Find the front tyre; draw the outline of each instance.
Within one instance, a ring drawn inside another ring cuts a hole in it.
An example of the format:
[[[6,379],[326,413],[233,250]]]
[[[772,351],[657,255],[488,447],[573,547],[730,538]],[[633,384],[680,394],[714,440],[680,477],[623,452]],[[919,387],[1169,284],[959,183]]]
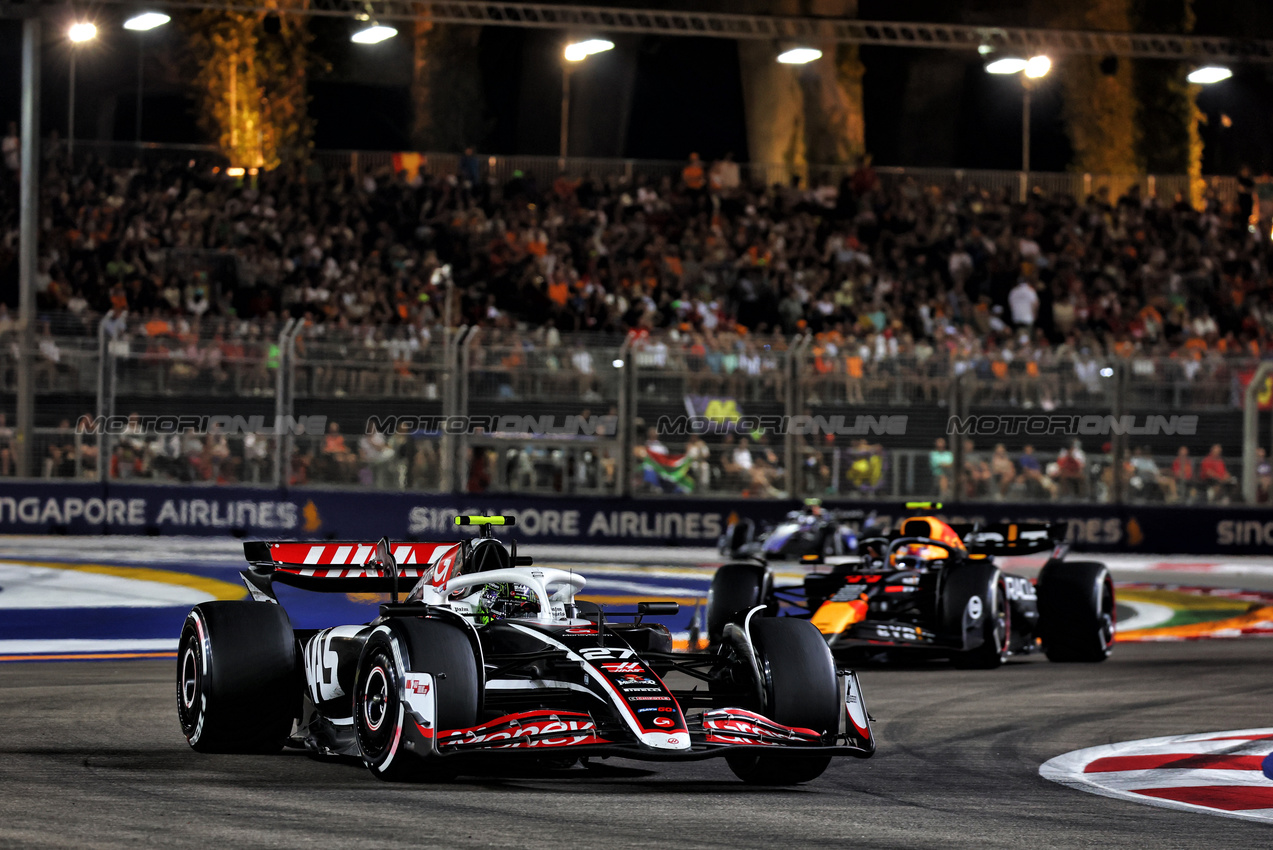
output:
[[[185,619],[178,648],[177,695],[179,722],[190,746],[200,752],[278,752],[284,745],[298,716],[302,689],[298,675],[296,640],[286,613],[278,604],[250,601],[214,601],[197,605]]]
[[[713,645],[719,643],[726,624],[731,623],[741,624],[750,610],[760,605],[772,606],[773,610],[765,613],[771,615],[777,611],[772,598],[773,588],[772,573],[762,565],[746,563],[730,563],[717,568],[710,585],[707,603],[707,623],[709,640]]]
[[[821,733],[829,740],[837,734],[840,717],[840,697],[834,662],[824,638],[809,621],[795,618],[752,619],[751,634],[757,650],[768,704],[762,713],[783,725],[812,729]],[[757,785],[788,786],[810,781],[820,776],[830,763],[831,756],[779,756],[761,752],[737,751],[725,756],[730,768],[744,782]]]
[[[1099,562],[1057,562],[1047,564],[1041,571],[1038,584],[1039,630],[1048,659],[1055,662],[1102,662],[1110,656],[1115,634],[1115,597],[1112,579],[1107,568]]]
[[[1011,635],[1011,614],[1007,599],[1005,587],[1002,581],[998,581],[994,586],[993,596],[986,596],[994,600],[991,609],[984,614],[982,628],[982,642],[978,647],[955,655],[952,659],[954,666],[960,669],[995,669],[1002,665],[1008,657]]]
[[[454,775],[447,766],[410,752],[406,744],[409,726],[415,722],[407,711],[402,695],[404,671],[432,674],[435,686],[435,734],[445,730],[467,728],[476,725],[479,685],[476,656],[466,633],[453,624],[431,619],[396,621],[392,627],[377,629],[369,636],[359,661],[353,692],[353,715],[356,737],[364,763],[375,776],[390,781],[447,779]]]

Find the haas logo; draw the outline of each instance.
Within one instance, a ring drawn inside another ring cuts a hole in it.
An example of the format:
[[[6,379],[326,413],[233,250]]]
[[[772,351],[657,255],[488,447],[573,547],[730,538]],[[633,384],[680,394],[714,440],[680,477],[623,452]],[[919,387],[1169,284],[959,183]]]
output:
[[[421,695],[427,695],[430,691],[430,684],[426,681],[419,679],[412,678],[407,681],[407,688],[413,693]]]
[[[639,663],[631,662],[622,662],[618,663],[604,663],[599,666],[612,673],[639,673],[643,672],[643,668]]]

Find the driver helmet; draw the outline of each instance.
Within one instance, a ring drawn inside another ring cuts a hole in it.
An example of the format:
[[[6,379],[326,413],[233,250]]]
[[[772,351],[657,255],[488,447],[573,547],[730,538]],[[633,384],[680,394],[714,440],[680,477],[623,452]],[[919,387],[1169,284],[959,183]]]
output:
[[[961,538],[947,523],[935,517],[912,517],[903,522],[900,529],[900,537],[925,537],[939,542],[941,545],[925,543],[912,543],[901,547],[893,553],[892,561],[895,565],[900,558],[909,558],[922,562],[946,559],[955,551],[966,552],[966,548]]]

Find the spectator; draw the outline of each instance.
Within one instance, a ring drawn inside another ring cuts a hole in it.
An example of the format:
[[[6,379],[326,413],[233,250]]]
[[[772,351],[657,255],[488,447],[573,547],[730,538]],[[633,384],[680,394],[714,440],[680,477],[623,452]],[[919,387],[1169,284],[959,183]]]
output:
[[[953,455],[947,448],[947,444],[944,438],[938,437],[935,442],[934,449],[930,451],[929,456],[930,472],[934,480],[938,498],[943,499],[950,499],[951,475],[953,463]]]
[[[1178,450],[1176,458],[1172,461],[1171,476],[1174,482],[1176,498],[1183,502],[1192,502],[1196,494],[1196,490],[1194,486],[1194,464],[1187,447],[1182,445]]]
[[[0,152],[3,156],[4,163],[12,179],[16,180],[20,169],[20,141],[16,122],[9,121],[8,126],[8,131],[0,144]]]
[[[1013,322],[1017,327],[1032,328],[1036,320],[1040,301],[1037,291],[1030,281],[1023,277],[1011,291],[1008,296]]]
[[[1057,461],[1058,492],[1061,498],[1083,498],[1086,493],[1086,485],[1084,463],[1070,448],[1062,448]]]
[[[688,163],[682,170],[682,179],[687,189],[694,193],[700,193],[705,188],[707,181],[704,166],[697,152],[690,154]]]
[[[1216,444],[1211,447],[1209,454],[1199,464],[1199,481],[1201,486],[1205,488],[1207,502],[1223,504],[1228,504],[1236,487],[1237,480],[1229,474],[1222,455],[1223,450],[1221,444]]]
[[[1013,487],[1017,480],[1017,473],[1016,466],[1008,453],[1003,443],[995,445],[990,462],[990,470],[992,478],[993,492],[996,497],[1001,499],[1005,497]]]
[[[1256,504],[1270,504],[1273,495],[1273,464],[1268,460],[1264,447],[1256,447],[1255,469],[1256,481]]]
[[[708,492],[712,486],[710,468],[710,448],[700,435],[692,435],[686,446],[686,454],[691,464],[691,474],[695,483],[695,492]]]
[[[1147,446],[1134,449],[1130,462],[1132,469],[1132,475],[1129,481],[1132,494],[1148,501],[1175,501],[1175,481],[1170,477],[1162,474],[1153,458],[1151,449]]]
[[[1025,495],[1029,498],[1051,498],[1055,496],[1055,487],[1053,481],[1045,475],[1034,449],[1033,445],[1028,444],[1023,447],[1022,453],[1018,459],[1018,463],[1021,469],[1020,481],[1023,485]]]

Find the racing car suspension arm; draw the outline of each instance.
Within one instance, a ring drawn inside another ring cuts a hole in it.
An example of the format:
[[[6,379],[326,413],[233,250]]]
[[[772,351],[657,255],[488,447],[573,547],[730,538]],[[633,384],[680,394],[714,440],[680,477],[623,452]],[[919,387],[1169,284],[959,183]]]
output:
[[[668,653],[646,652],[641,656],[648,660],[656,660],[688,676],[708,682],[718,681],[719,677],[695,668],[700,666],[720,664],[723,660],[719,655],[705,653],[692,656],[687,660],[687,653]]]
[[[536,661],[553,659],[567,661],[563,657],[561,650],[549,650],[535,653],[529,653],[512,656],[488,656],[486,665],[488,678],[495,677],[512,671]],[[568,662],[574,666],[578,662]]]

